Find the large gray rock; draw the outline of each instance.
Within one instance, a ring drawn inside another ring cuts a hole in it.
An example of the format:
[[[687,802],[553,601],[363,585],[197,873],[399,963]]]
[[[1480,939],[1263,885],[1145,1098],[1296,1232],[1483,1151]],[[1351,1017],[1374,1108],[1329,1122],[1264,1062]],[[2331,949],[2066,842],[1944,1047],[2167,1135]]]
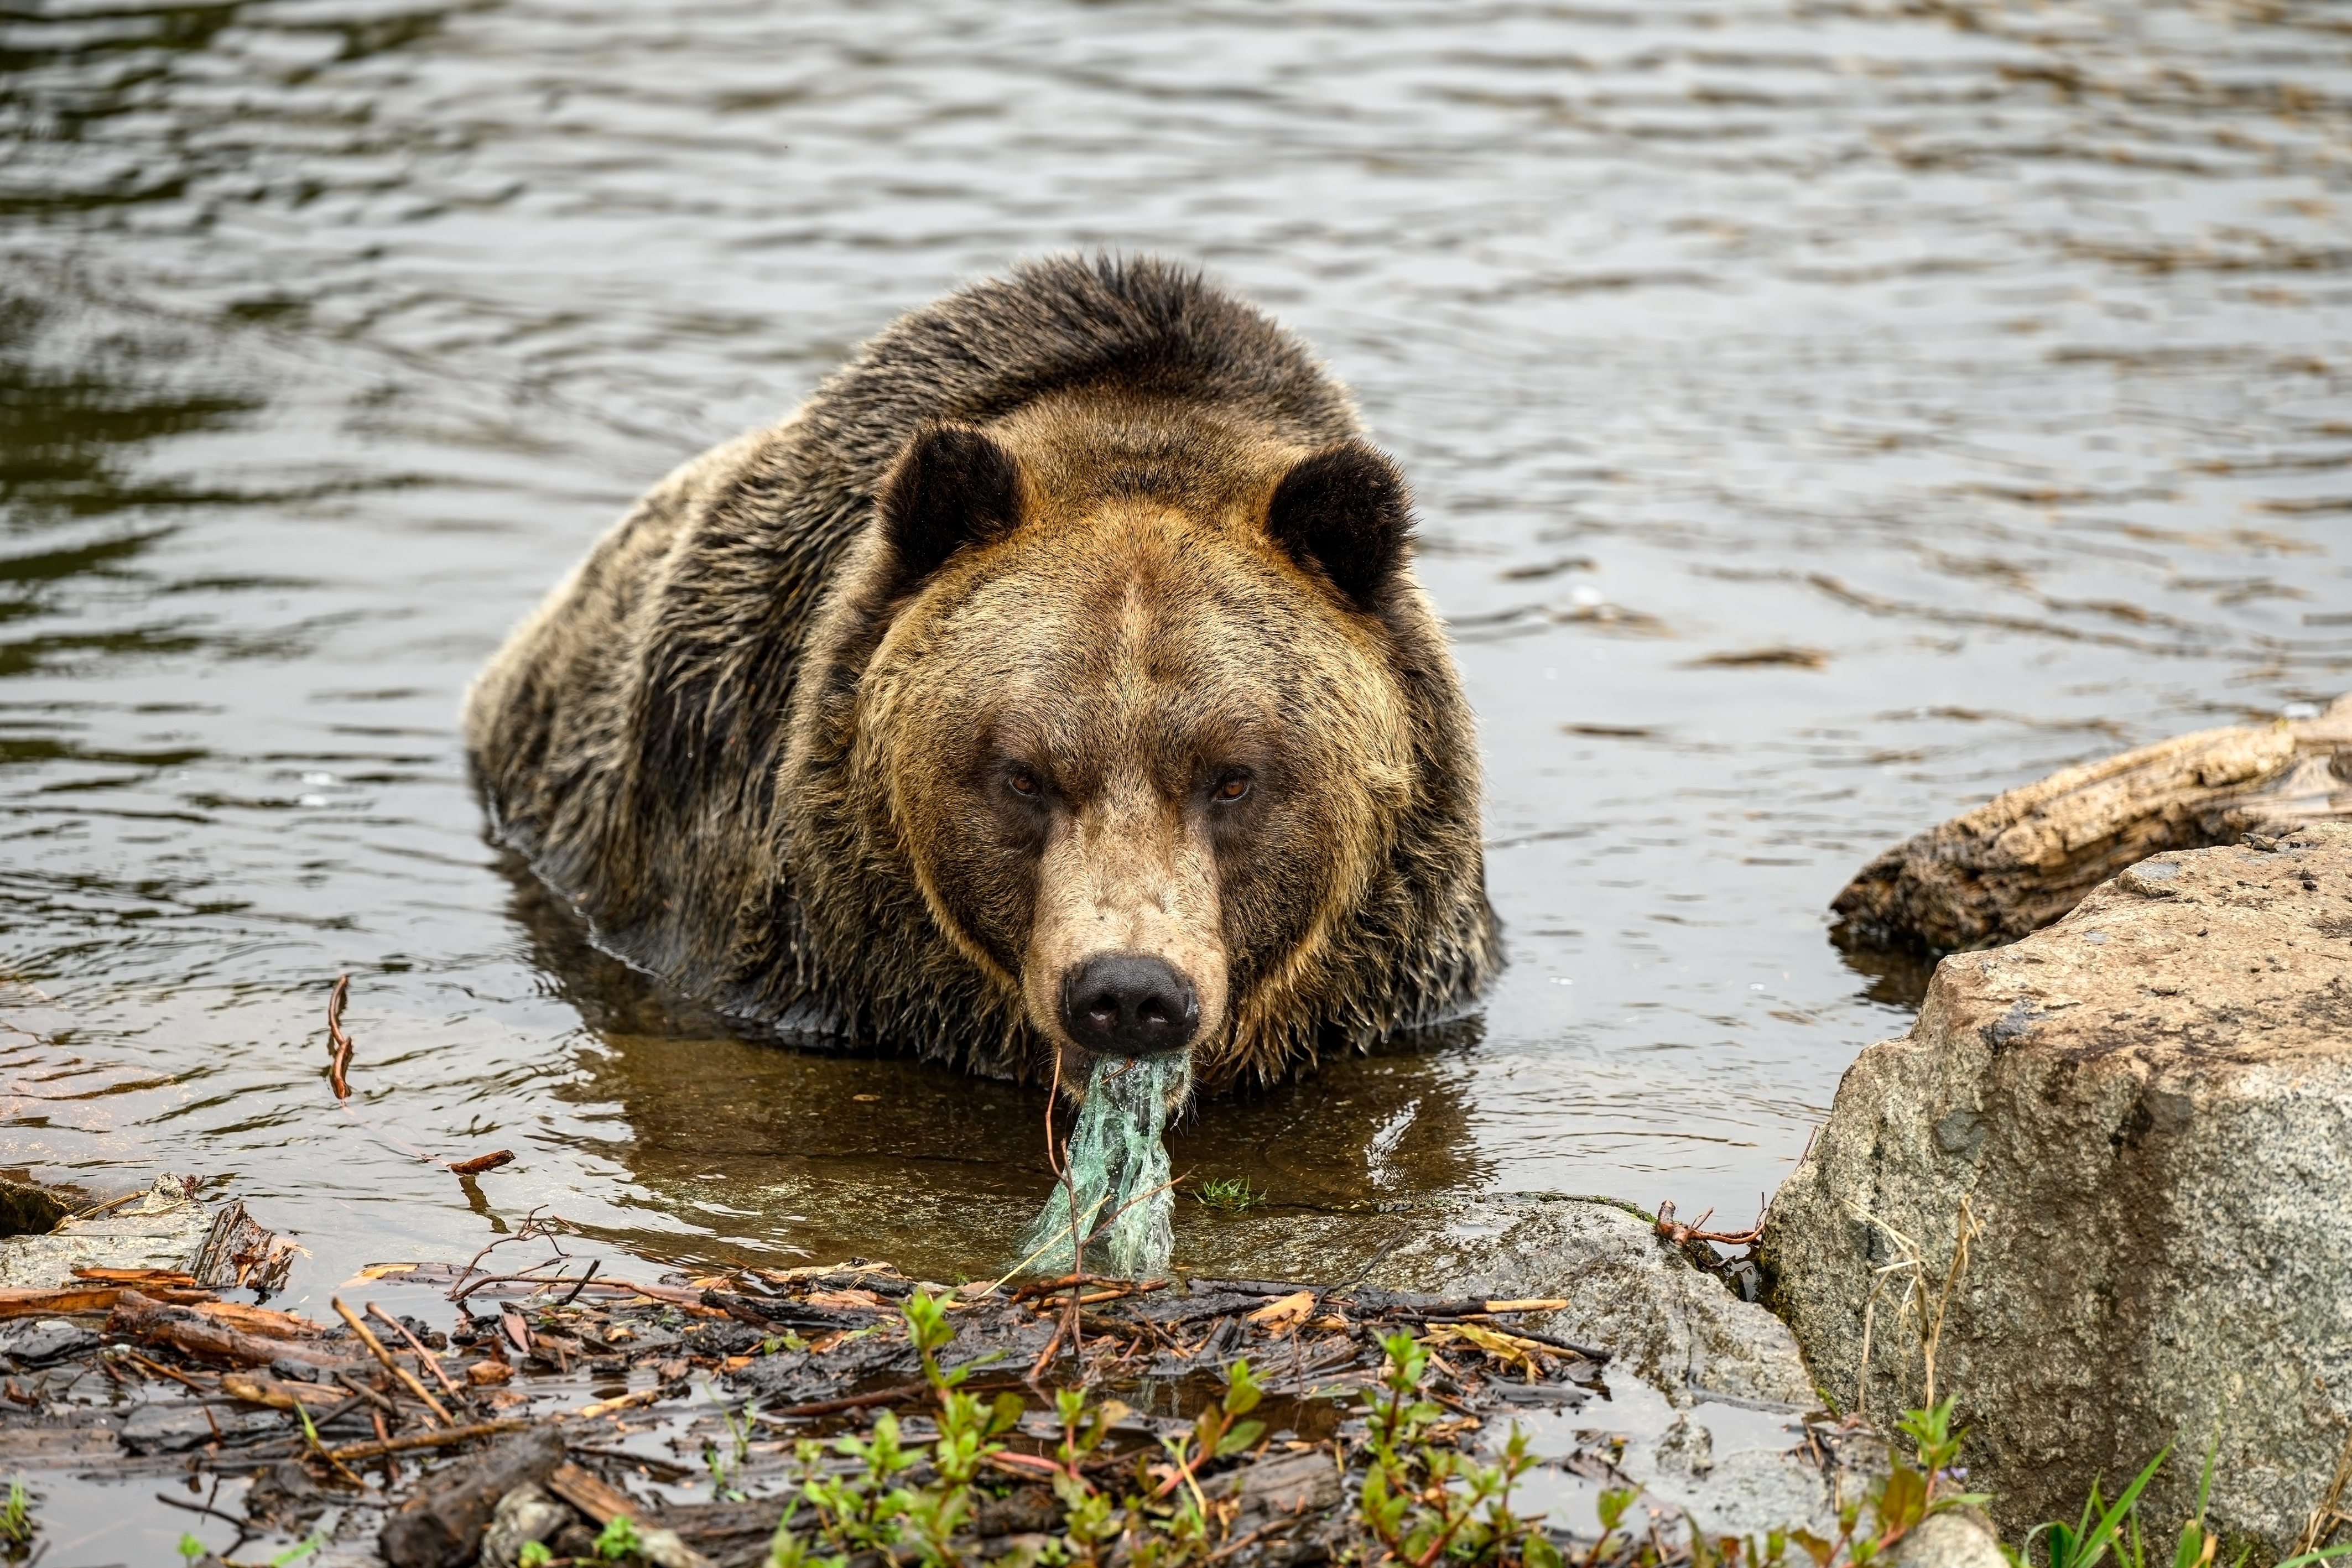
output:
[[[1488,1298],[1567,1300],[1568,1309],[1528,1317],[1528,1327],[1612,1351],[1611,1373],[1637,1375],[1679,1406],[1708,1397],[1784,1406],[1800,1412],[1815,1406],[1815,1394],[1792,1335],[1769,1311],[1747,1302],[1690,1262],[1635,1212],[1604,1200],[1523,1194],[1469,1200],[1450,1207],[1438,1221],[1417,1227],[1390,1249],[1360,1282],[1377,1287]]]
[[[1559,1299],[1569,1306],[1523,1319],[1528,1329],[1612,1352],[1606,1367],[1609,1399],[1565,1415],[1525,1416],[1538,1454],[1562,1458],[1597,1442],[1615,1454],[1614,1469],[1641,1486],[1648,1502],[1686,1514],[1708,1535],[1755,1535],[1802,1526],[1834,1536],[1832,1477],[1801,1455],[1801,1416],[1819,1404],[1793,1338],[1784,1324],[1696,1268],[1637,1214],[1608,1200],[1522,1194],[1465,1200],[1424,1212],[1359,1282],[1386,1289],[1495,1299]],[[1591,1521],[1562,1520],[1589,1531]]]
[[[1937,1391],[1960,1396],[1971,1488],[1990,1491],[2004,1531],[2076,1512],[2095,1476],[2109,1495],[2167,1444],[2177,1455],[2147,1491],[2143,1514],[2168,1531],[2189,1514],[2208,1437],[2221,1433],[2211,1516],[2231,1552],[2242,1541],[2265,1558],[2289,1551],[2329,1478],[2352,1421],[2352,826],[2315,823],[2276,843],[2161,854],[2102,885],[2063,921],[2006,949],[1946,957],[1910,1036],[1869,1048],[1847,1071],[1822,1134],[1775,1197],[1767,1221],[1766,1286],[1827,1391],[1850,1406],[1862,1395],[1864,1312],[1877,1285],[1867,1405],[1878,1416],[1924,1397],[1922,1337],[1895,1310],[1906,1275],[1876,1271],[1916,1250],[1935,1298],[1950,1264],[1964,1197],[1981,1228],[1952,1291],[1938,1347]]]

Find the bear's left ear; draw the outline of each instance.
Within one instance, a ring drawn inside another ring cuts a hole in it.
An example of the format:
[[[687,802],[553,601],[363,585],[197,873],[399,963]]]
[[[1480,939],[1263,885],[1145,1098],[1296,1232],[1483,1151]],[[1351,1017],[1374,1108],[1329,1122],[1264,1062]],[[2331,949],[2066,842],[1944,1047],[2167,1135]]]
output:
[[[919,430],[884,479],[877,497],[878,528],[893,556],[892,591],[901,594],[919,585],[961,548],[998,538],[1018,523],[1021,508],[1020,470],[1015,456],[984,433],[966,426],[938,424]]]
[[[1270,536],[1297,564],[1322,574],[1357,608],[1377,610],[1404,562],[1412,524],[1410,497],[1402,475],[1391,460],[1363,442],[1349,440],[1326,448],[1299,462],[1281,480],[1268,507],[1267,528]]]

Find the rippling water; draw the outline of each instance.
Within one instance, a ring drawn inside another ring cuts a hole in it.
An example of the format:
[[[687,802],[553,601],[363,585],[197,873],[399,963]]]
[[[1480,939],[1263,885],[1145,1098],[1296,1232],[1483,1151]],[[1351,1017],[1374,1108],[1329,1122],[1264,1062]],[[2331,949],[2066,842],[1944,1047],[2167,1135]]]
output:
[[[485,844],[453,723],[467,676],[632,495],[688,454],[777,413],[895,313],[1029,253],[1096,245],[1197,258],[1312,337],[1415,477],[1427,521],[1421,571],[1451,621],[1488,754],[1490,877],[1513,956],[1482,1031],[1202,1109],[1176,1139],[1177,1166],[1268,1191],[1271,1218],[1181,1212],[1179,1257],[1315,1271],[1315,1237],[1411,1194],[1477,1186],[1598,1190],[1744,1218],[1801,1148],[1855,1049],[1902,1028],[1919,975],[1852,968],[1824,940],[1826,900],[1870,852],[1999,789],[2127,744],[2330,697],[2352,683],[2352,16],[2318,5],[1249,4],[292,0],[171,5],[0,0],[0,940],[6,1164],[111,1191],[161,1165],[216,1177],[310,1248],[297,1299],[374,1257],[463,1255],[534,1205],[676,1260],[867,1252],[940,1273],[997,1265],[1045,1188],[1040,1095],[911,1065],[747,1047],[604,962]],[[353,975],[355,1116],[327,1093],[320,1009],[339,971]],[[514,1149],[517,1165],[464,1184],[403,1149]]]

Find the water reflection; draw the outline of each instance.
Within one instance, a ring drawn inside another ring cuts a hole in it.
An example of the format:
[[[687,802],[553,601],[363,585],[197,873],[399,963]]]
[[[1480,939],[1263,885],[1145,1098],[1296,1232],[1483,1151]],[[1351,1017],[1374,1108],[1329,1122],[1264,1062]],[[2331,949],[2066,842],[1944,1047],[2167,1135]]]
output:
[[[581,1071],[557,1092],[619,1124],[600,1152],[631,1172],[655,1206],[703,1218],[719,1251],[740,1257],[882,1255],[944,1279],[1001,1271],[1013,1262],[1005,1247],[1051,1191],[1041,1091],[871,1052],[815,1051],[741,1040],[719,1019],[591,946],[583,925],[509,854],[500,862],[516,885],[512,913],[531,935],[533,960],[593,1031],[576,1041]],[[1171,1134],[1171,1159],[1184,1196],[1177,1218],[1180,1265],[1229,1275],[1264,1267],[1266,1250],[1341,1235],[1343,1250],[1300,1251],[1298,1261],[1323,1272],[1350,1261],[1367,1265],[1385,1227],[1318,1221],[1377,1213],[1402,1198],[1470,1188],[1486,1173],[1471,1134],[1465,1062],[1483,1032],[1475,1019],[1399,1041],[1373,1056],[1343,1058],[1303,1081],[1197,1104]],[[1191,1198],[1202,1179],[1241,1179],[1260,1200],[1242,1216],[1212,1209]],[[676,1243],[624,1228],[609,1232],[659,1253]]]

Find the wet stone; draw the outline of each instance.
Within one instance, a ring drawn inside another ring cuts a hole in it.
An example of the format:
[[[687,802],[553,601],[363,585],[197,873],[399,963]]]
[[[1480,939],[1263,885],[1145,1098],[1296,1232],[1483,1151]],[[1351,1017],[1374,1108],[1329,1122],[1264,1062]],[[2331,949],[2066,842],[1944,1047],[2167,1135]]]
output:
[[[527,1542],[546,1542],[577,1519],[572,1509],[532,1482],[511,1489],[498,1500],[490,1522],[484,1532],[477,1560],[482,1568],[511,1568]]]
[[[100,1338],[96,1333],[63,1319],[43,1319],[14,1325],[0,1326],[0,1354],[20,1368],[42,1367],[96,1347]]]
[[[293,1533],[307,1526],[327,1508],[331,1500],[299,1462],[289,1460],[269,1465],[256,1475],[246,1494],[245,1506],[248,1518]]]
[[[184,1270],[212,1228],[213,1211],[188,1197],[187,1183],[179,1176],[164,1173],[133,1200],[89,1218],[65,1220],[51,1232],[0,1238],[0,1288],[60,1288],[72,1282],[77,1267]]]
[[[1973,1510],[1961,1509],[1932,1516],[1904,1537],[1887,1559],[1892,1568],[2008,1568],[2009,1561],[2002,1552],[1998,1536],[1986,1520]]]
[[[227,1444],[285,1431],[285,1422],[276,1412],[226,1405],[165,1405],[150,1403],[132,1410],[119,1435],[122,1448],[136,1455],[151,1455],[183,1452],[217,1442]]]
[[[1628,1208],[1607,1200],[1520,1193],[1448,1205],[1391,1250],[1363,1282],[1386,1288],[1456,1296],[1566,1300],[1568,1307],[1528,1316],[1528,1327],[1575,1343],[1611,1348],[1611,1375],[1637,1375],[1678,1405],[1711,1396],[1802,1411],[1813,1404],[1813,1386],[1790,1331],[1763,1308],[1738,1300],[1721,1281],[1704,1273]]]

